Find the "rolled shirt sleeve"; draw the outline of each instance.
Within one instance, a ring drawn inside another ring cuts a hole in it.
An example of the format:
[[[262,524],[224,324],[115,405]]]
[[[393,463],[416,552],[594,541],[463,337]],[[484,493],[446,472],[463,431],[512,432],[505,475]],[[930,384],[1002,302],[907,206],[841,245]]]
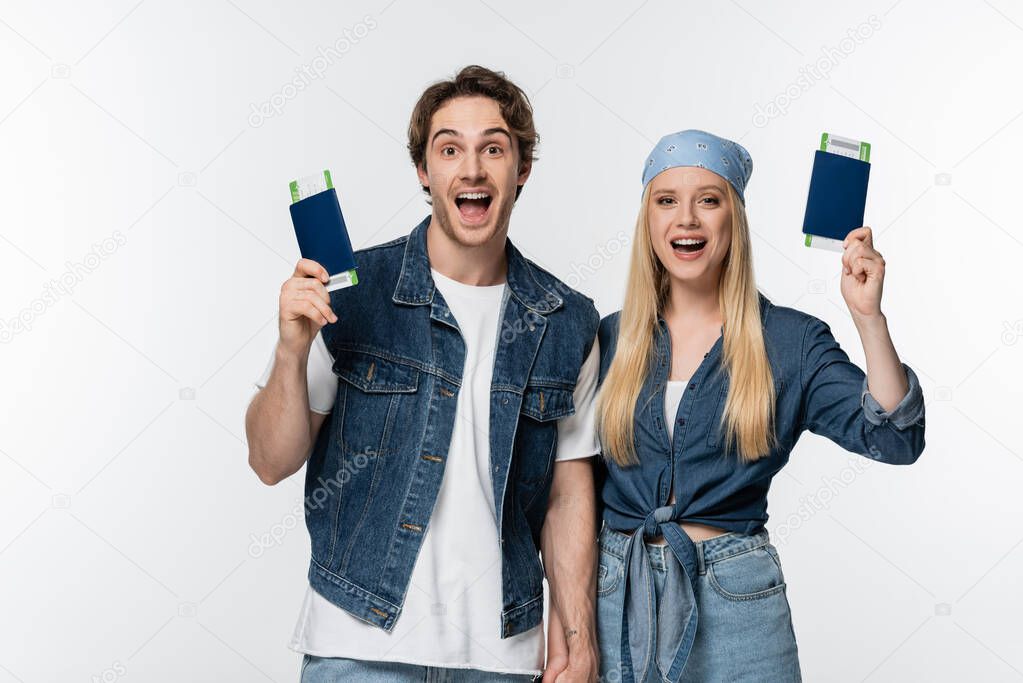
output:
[[[907,393],[896,407],[891,411],[886,411],[873,396],[869,393],[867,380],[865,376],[862,385],[861,402],[865,410],[866,419],[878,426],[883,425],[886,420],[890,422],[898,429],[905,430],[924,419],[924,399],[918,378],[910,367],[903,362],[902,366],[906,373],[909,386]]]
[[[886,411],[869,392],[866,374],[849,359],[832,334],[829,325],[813,317],[805,327],[802,344],[801,385],[802,389],[801,428],[826,437],[847,450],[890,464],[912,464],[924,450],[925,410],[923,394],[918,378],[911,368],[903,363],[909,389],[894,410]]]
[[[310,411],[321,414],[329,414],[332,410],[338,387],[338,379],[333,370],[333,359],[320,333],[315,338],[311,346],[307,363],[307,382]],[[265,387],[272,371],[275,359],[275,352],[271,351],[270,359],[261,377],[256,380],[255,385],[259,390]],[[273,348],[276,349],[276,341]]]

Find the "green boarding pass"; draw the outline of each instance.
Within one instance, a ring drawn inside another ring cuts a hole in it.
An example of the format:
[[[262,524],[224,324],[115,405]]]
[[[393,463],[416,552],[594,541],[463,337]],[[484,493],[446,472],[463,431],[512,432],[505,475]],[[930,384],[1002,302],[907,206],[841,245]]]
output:
[[[869,163],[870,159],[871,143],[838,136],[825,132],[821,136],[819,150],[863,161]],[[810,234],[806,234],[804,238],[804,246],[840,252],[844,251],[843,242],[829,238]]]
[[[302,255],[329,268],[331,274],[325,287],[328,292],[356,285],[359,281],[351,244],[339,204],[327,197],[315,200],[310,199],[334,189],[330,171],[325,169],[321,173],[300,178],[289,183],[292,204],[290,208],[292,220]],[[299,205],[306,198],[311,202]]]
[[[837,136],[824,132],[821,137],[820,149],[823,151],[861,160],[869,163],[871,146],[868,142],[854,140]]]
[[[324,170],[321,174],[311,175],[290,182],[289,186],[293,204],[308,197],[333,188],[332,178],[329,170]]]

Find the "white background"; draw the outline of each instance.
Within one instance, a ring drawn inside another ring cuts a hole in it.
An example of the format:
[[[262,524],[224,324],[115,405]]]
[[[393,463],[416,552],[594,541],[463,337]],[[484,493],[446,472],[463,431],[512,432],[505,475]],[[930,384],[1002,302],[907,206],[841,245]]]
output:
[[[699,127],[743,142],[755,160],[748,196],[758,285],[773,301],[823,317],[855,362],[864,358],[838,288],[839,255],[802,247],[800,233],[812,153],[823,130],[874,143],[867,221],[888,264],[884,306],[899,354],[920,375],[927,398],[927,449],[915,467],[876,465],[807,433],[770,493],[771,529],[782,556],[807,681],[1019,681],[1023,676],[1019,614],[1023,596],[1023,432],[1019,427],[1023,362],[1023,244],[1017,205],[1023,93],[1017,85],[1023,50],[1023,6],[1007,0],[948,2],[618,2],[420,3],[409,0],[300,4],[250,0],[0,3],[0,378],[0,681],[294,681],[300,658],[286,648],[305,585],[308,539],[300,518],[301,474],[269,489],[247,468],[242,416],[274,343],[278,290],[299,256],[287,211],[289,179],[330,167],[357,247],[402,235],[428,213],[404,146],[408,115],[423,87],[471,62],[502,69],[529,92],[535,106],[541,157],[512,218],[512,238],[526,254],[594,297],[603,314],[619,307],[628,251],[605,257],[622,230],[632,238],[643,158],[659,136],[682,128]],[[347,33],[354,37],[301,92],[286,85]],[[273,100],[280,110],[260,119],[252,108]],[[817,62],[830,70],[828,78],[800,74]],[[67,291],[46,298],[48,283],[64,278]],[[773,102],[785,114],[756,118]]]

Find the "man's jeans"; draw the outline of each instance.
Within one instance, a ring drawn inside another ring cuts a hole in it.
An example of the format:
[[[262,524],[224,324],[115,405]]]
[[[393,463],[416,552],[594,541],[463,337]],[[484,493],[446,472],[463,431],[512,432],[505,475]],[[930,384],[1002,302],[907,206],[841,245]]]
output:
[[[303,660],[301,672],[301,683],[332,683],[347,681],[363,683],[520,683],[534,680],[533,675],[505,674],[468,669],[458,669],[422,666],[401,663],[366,661],[342,658],[319,657],[306,654]]]

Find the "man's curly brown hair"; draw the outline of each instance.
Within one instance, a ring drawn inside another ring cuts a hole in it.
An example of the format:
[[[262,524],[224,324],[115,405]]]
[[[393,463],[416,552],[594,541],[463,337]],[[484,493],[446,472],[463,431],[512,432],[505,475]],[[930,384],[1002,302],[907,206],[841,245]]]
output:
[[[421,164],[426,170],[426,149],[433,114],[445,104],[456,97],[479,96],[490,98],[498,103],[501,113],[518,145],[520,171],[529,163],[536,160],[535,152],[539,139],[534,124],[532,107],[524,91],[499,72],[477,65],[470,65],[461,69],[453,79],[440,81],[427,88],[420,97],[412,113],[408,134],[408,148],[413,164],[417,167]],[[523,189],[520,184],[516,191],[516,199]],[[423,186],[424,192],[429,193],[429,187]]]

